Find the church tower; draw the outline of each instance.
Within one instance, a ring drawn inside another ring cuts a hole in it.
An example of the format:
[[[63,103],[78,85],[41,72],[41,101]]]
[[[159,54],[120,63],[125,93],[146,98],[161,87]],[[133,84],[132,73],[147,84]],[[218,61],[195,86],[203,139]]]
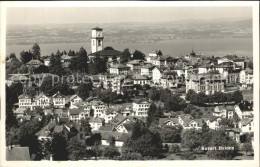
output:
[[[91,52],[94,53],[98,51],[104,50],[103,49],[103,40],[104,38],[102,32],[103,29],[98,27],[94,28],[92,28],[91,43]]]

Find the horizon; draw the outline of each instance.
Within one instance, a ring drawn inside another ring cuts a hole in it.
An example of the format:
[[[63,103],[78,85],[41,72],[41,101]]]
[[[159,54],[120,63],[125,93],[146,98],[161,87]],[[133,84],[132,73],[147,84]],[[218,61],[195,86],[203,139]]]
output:
[[[226,21],[252,19],[252,8],[250,7],[182,7],[150,7],[152,8],[144,7],[89,7],[55,8],[38,7],[36,8],[7,8],[7,25],[30,25],[53,24],[98,24],[121,23],[133,23],[131,22],[150,23],[177,22],[183,21],[200,20],[208,21],[217,20],[228,20]]]

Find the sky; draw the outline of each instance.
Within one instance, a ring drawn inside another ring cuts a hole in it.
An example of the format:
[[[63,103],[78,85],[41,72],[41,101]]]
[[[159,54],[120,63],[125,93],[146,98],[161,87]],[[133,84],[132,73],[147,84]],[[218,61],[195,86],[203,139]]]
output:
[[[149,7],[151,8],[145,7],[88,7],[54,8],[49,8],[37,7],[35,8],[7,8],[7,24],[45,24],[54,23],[58,24],[75,23],[106,23],[129,22],[166,22],[183,20],[196,19],[204,19],[208,20],[215,19],[225,19],[229,18],[240,19],[245,19],[252,18],[252,7]]]

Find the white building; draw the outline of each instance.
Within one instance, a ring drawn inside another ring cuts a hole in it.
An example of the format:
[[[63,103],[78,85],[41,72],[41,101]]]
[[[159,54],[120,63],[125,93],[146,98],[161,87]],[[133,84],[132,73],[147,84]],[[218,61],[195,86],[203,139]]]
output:
[[[161,68],[155,67],[152,69],[152,80],[154,83],[158,83],[159,85],[160,81],[160,80],[162,76],[163,75],[161,70],[159,69]]]
[[[94,28],[90,31],[92,31],[91,35],[92,33],[91,38],[91,52],[94,53],[98,51],[104,50],[103,49],[103,39],[104,39],[102,31],[103,31],[103,29],[98,27],[95,28]]]
[[[241,128],[241,132],[244,133],[253,133],[254,131],[254,123],[253,118],[246,118],[242,119],[239,123],[239,128]]]
[[[135,116],[140,117],[147,117],[148,115],[148,111],[150,107],[151,103],[147,100],[143,99],[136,99],[138,100],[134,100],[133,105],[133,112]]]
[[[66,100],[64,95],[63,95],[58,91],[57,93],[52,96],[54,108],[65,108],[65,100]]]

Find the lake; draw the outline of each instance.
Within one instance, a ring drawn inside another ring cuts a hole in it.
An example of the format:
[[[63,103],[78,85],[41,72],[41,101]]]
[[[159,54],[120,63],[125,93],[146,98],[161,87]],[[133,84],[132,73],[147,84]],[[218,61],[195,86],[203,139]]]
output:
[[[122,51],[126,48],[130,48],[130,52],[134,52],[135,49],[142,51],[145,54],[147,54],[153,50],[161,50],[164,55],[170,55],[174,57],[180,56],[181,54],[184,55],[191,52],[192,48],[193,48],[195,52],[199,53],[199,52],[205,55],[209,56],[213,55],[218,56],[223,56],[229,54],[235,54],[239,56],[244,56],[253,57],[253,43],[252,38],[215,38],[213,39],[182,39],[166,40],[153,43],[131,43],[109,42],[104,42],[104,46],[111,46],[115,49]],[[81,46],[82,46],[86,49],[89,54],[90,52],[90,43],[85,43],[61,43],[43,44],[39,44],[41,49],[41,55],[45,56],[54,53],[58,50],[62,51],[65,50],[67,51],[72,50],[78,51]],[[15,53],[19,58],[20,51],[27,50],[31,49],[32,45],[8,45],[6,49],[7,55],[11,53]]]

